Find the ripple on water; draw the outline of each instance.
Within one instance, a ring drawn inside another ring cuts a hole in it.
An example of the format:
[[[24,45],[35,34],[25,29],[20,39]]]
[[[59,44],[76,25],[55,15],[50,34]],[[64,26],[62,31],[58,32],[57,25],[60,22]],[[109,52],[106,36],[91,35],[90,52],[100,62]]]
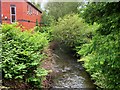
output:
[[[78,61],[74,58],[70,56],[73,56],[63,52],[66,50],[62,49],[62,51],[58,48],[57,50],[56,48],[55,55],[60,58],[56,58],[55,56],[56,65],[55,67],[56,71],[58,71],[59,74],[56,75],[53,81],[54,81],[53,89],[54,88],[95,88],[95,87],[91,81],[90,77],[88,75],[84,69],[81,65],[81,64],[76,62]]]

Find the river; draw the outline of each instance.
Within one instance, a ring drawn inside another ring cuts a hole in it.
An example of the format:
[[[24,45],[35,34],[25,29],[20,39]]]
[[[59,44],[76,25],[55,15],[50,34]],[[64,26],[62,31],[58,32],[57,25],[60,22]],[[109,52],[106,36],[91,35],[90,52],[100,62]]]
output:
[[[77,58],[74,57],[73,54],[71,54],[70,48],[66,47],[68,46],[62,45],[58,45],[58,47],[53,50],[53,54],[55,62],[54,67],[54,71],[58,73],[58,74],[55,75],[53,79],[53,83],[54,81],[52,88],[88,88],[86,89],[92,88],[92,89],[94,88],[95,90],[95,86],[90,78],[88,74],[83,67],[81,63],[77,62]]]

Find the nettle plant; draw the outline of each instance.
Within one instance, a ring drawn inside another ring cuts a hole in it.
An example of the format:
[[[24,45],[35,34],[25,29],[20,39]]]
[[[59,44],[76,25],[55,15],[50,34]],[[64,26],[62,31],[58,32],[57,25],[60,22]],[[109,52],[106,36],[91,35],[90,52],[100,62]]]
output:
[[[38,65],[40,67],[42,60],[46,57],[44,53],[42,52],[48,45],[49,40],[48,40],[47,36],[49,36],[45,33],[35,32],[30,33],[32,32],[30,30],[28,31],[21,32],[21,30],[18,26],[18,24],[13,24],[9,25],[7,24],[3,24],[2,27],[2,64],[0,65],[2,68],[3,74],[3,78],[6,79],[17,79],[24,80],[30,82],[32,82],[34,84],[40,84],[43,76],[47,75],[48,72],[46,70],[39,68],[38,69]]]

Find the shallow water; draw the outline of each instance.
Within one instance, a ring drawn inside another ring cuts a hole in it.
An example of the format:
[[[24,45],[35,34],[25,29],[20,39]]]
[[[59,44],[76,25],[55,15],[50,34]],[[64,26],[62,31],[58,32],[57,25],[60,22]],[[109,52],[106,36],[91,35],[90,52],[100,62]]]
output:
[[[65,45],[61,45],[57,47],[54,51],[54,59],[56,63],[54,67],[54,68],[58,73],[53,79],[54,85],[53,83],[53,88],[95,88],[95,86],[91,80],[89,76],[80,63],[77,62],[77,58],[73,57],[73,54],[69,53],[71,52],[69,48],[64,46]]]

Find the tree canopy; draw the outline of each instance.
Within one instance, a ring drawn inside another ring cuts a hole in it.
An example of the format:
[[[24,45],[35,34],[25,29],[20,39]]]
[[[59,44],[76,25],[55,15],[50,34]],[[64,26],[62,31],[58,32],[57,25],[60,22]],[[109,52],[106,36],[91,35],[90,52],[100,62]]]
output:
[[[109,3],[110,2],[102,3],[98,2],[100,3],[91,3],[87,5],[82,15],[81,15],[85,20],[87,22],[91,24],[95,23],[95,22],[99,24],[100,26],[97,30],[95,36],[92,38],[91,43],[87,44],[84,44],[82,48],[78,53],[81,55],[83,54],[84,57],[80,60],[86,61],[85,62],[84,66],[88,69],[87,70],[91,75],[97,85],[102,88],[112,88],[116,89],[120,88],[119,82],[120,83],[119,78],[120,80],[120,73],[119,75],[120,69],[119,71],[120,65],[119,61],[120,57],[120,52],[119,54],[120,48],[120,23],[119,25],[120,19],[120,9],[119,11],[120,6],[120,2],[116,3],[115,2]]]
[[[48,2],[45,7],[45,8],[47,11],[49,15],[54,16],[54,19],[57,20],[58,20],[59,17],[62,17],[66,15],[67,14],[73,13],[77,13],[78,11],[78,9],[77,9],[80,5],[82,3],[74,2]]]
[[[94,3],[88,4],[86,8],[85,9],[84,14],[83,12],[82,16],[85,20],[87,22],[93,24],[94,22],[98,22],[96,23],[101,24],[101,26],[98,31],[102,34],[106,35],[114,31],[119,31],[120,29],[120,24],[117,22],[120,22],[120,9],[119,11],[120,7],[120,2],[116,3],[117,2],[109,3],[110,2],[105,3],[101,2],[103,3],[98,2],[100,3]]]

